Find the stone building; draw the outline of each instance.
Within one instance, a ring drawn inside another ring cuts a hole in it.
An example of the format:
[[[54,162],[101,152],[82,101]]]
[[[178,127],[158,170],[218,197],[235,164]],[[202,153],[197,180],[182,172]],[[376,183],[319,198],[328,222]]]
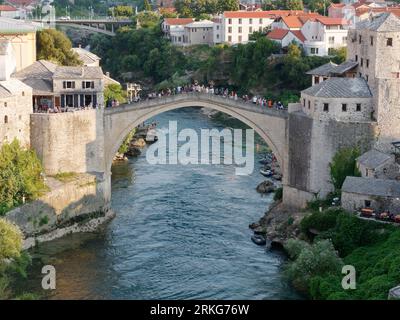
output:
[[[353,60],[358,63],[356,70],[358,76],[363,78],[367,81],[373,95],[374,117],[378,126],[377,138],[375,146],[378,150],[385,151],[390,151],[392,148],[391,142],[399,140],[400,134],[400,126],[399,122],[400,116],[400,19],[391,13],[382,13],[384,14],[372,17],[357,24],[355,30],[349,30],[348,53],[348,58]]]
[[[15,60],[13,61],[11,42],[0,42],[0,146],[5,142],[11,143],[15,139],[19,140],[22,146],[30,146],[30,115],[32,112],[32,89],[19,80],[10,78],[11,73],[15,64]]]
[[[92,67],[80,66],[76,67],[66,66],[58,66],[48,61],[40,60],[28,67],[12,75],[13,78],[18,79],[33,88],[33,103],[35,111],[58,111],[69,108],[89,107],[104,106],[104,99],[103,95],[105,83],[105,76],[102,71],[101,67]]]
[[[362,176],[367,178],[388,179],[394,179],[398,180],[400,177],[400,166],[396,163],[394,155],[381,152],[375,149],[372,149],[365,153],[357,159],[357,166]]]
[[[191,23],[185,25],[184,28],[183,41],[183,45],[198,45],[203,44],[212,45],[214,41],[214,37],[213,33],[214,29],[214,22],[207,20],[200,21],[194,21]]]
[[[84,66],[93,67],[99,67],[100,65],[100,57],[99,57],[93,53],[79,46],[79,47],[71,49],[78,55],[80,61],[82,62]]]
[[[390,211],[391,213],[398,214],[400,213],[400,182],[395,180],[381,179],[374,179],[359,177],[347,177],[343,185],[342,189],[341,206],[346,210],[350,212],[356,211],[362,208],[372,208],[377,212]]]

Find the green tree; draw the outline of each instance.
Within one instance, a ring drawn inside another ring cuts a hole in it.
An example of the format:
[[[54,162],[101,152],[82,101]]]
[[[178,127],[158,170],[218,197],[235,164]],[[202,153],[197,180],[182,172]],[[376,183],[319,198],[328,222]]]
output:
[[[160,22],[160,17],[156,12],[150,11],[144,11],[139,13],[135,16],[136,24],[138,25],[142,28],[155,28],[159,26]]]
[[[132,6],[123,5],[119,5],[115,7],[109,9],[109,14],[111,14],[116,17],[131,17],[134,15],[134,11],[132,7]]]
[[[120,103],[122,103],[126,102],[126,94],[121,85],[119,84],[109,84],[104,90],[104,101],[105,99],[106,103],[111,100],[115,100],[119,102]]]
[[[340,275],[341,269],[343,265],[343,261],[339,258],[337,253],[331,242],[328,240],[322,240],[315,243],[311,246],[301,242],[301,240],[291,240],[285,247],[290,250],[290,254],[294,259],[287,267],[285,271],[295,288],[304,293],[309,294],[313,278],[317,276]]]
[[[4,219],[0,217],[0,265],[3,263],[4,259],[11,259],[18,258],[22,249],[22,233],[18,227]]]
[[[360,173],[356,165],[356,160],[360,155],[359,148],[343,148],[336,153],[332,160],[330,164],[330,173],[331,179],[336,191],[340,190],[347,176],[360,176]]]
[[[10,144],[3,144],[0,150],[0,214],[3,214],[10,209],[22,203],[24,198],[27,200],[32,200],[38,197],[46,189],[41,175],[43,170],[42,166],[34,151],[32,150],[24,150],[16,139]]]
[[[221,0],[219,1],[218,2],[218,8],[220,12],[227,11],[235,11],[239,10],[239,1],[237,0]]]
[[[285,9],[290,10],[303,10],[304,8],[302,0],[284,0],[284,3]]]
[[[82,64],[77,54],[72,51],[72,46],[71,42],[67,36],[63,32],[53,29],[48,29],[37,32],[37,56],[38,60],[46,60],[51,61],[57,64],[65,66],[77,66]]]
[[[144,0],[143,5],[144,10],[147,11],[152,11],[152,8],[148,0]]]

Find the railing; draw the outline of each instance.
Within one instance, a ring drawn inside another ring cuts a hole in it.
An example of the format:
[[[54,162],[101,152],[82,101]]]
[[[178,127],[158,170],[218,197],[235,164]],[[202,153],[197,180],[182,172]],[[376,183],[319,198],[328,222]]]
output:
[[[146,109],[169,104],[176,102],[176,103],[187,102],[193,102],[193,106],[196,107],[195,101],[207,102],[209,103],[227,107],[231,107],[244,110],[284,118],[288,116],[287,109],[268,108],[268,106],[263,106],[255,104],[250,101],[246,101],[240,98],[235,99],[230,97],[227,97],[210,93],[191,92],[189,93],[184,93],[159,97],[151,99],[147,99],[139,102],[134,102],[130,104],[122,104],[118,106],[106,109],[106,114],[110,114],[129,111],[132,109]]]

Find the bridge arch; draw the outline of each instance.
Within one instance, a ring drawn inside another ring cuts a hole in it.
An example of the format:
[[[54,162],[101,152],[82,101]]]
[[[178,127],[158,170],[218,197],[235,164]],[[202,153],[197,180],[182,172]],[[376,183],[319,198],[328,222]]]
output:
[[[104,119],[104,146],[106,171],[110,173],[113,159],[123,141],[130,131],[145,121],[159,114],[173,110],[188,107],[204,107],[223,112],[243,122],[256,131],[267,143],[276,157],[282,169],[285,178],[286,175],[287,143],[287,115],[285,111],[261,109],[261,107],[235,100],[208,94],[198,93],[191,93],[156,99],[129,105],[123,105],[119,107],[105,110]]]

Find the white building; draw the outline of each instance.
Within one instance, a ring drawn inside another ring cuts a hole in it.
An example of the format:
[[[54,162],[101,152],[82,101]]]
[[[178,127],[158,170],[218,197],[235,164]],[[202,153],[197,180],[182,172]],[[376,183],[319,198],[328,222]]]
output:
[[[0,16],[2,17],[14,19],[14,18],[18,18],[20,17],[18,9],[10,5],[4,4],[6,5],[0,5]]]
[[[230,44],[247,43],[251,35],[255,32],[262,32],[270,27],[274,20],[273,14],[271,14],[271,11],[227,11],[223,13],[221,20],[221,31],[222,37],[221,42]]]
[[[331,54],[331,50],[347,46],[348,23],[345,19],[324,17],[321,16],[307,21],[303,26],[301,30],[306,40],[304,43],[304,49],[308,55],[312,55],[325,56]]]
[[[191,23],[195,20],[192,18],[165,18],[161,25],[162,30],[164,34],[173,44],[178,45],[184,45],[185,24],[186,25]]]

